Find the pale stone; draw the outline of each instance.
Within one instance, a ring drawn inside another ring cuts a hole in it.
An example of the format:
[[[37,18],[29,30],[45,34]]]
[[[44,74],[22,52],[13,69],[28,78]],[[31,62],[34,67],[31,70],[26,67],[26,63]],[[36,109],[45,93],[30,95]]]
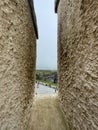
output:
[[[31,16],[28,0],[3,0],[1,1],[0,2],[0,130],[29,130],[29,124],[31,112],[32,102],[33,93],[34,89],[35,76],[35,72],[36,52],[36,37]]]
[[[59,87],[59,95],[63,110],[64,110],[66,119],[67,119],[69,125],[72,130],[98,130],[98,105],[97,107],[98,101],[98,1],[96,0],[60,0],[57,11],[58,13],[58,61]]]

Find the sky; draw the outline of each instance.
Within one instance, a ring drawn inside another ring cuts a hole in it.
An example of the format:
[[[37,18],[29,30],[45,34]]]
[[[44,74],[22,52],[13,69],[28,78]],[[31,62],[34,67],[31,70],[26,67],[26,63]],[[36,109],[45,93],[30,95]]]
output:
[[[39,39],[37,41],[37,69],[43,69],[56,70],[57,68],[57,16],[54,11],[54,0],[34,0],[35,9],[37,20],[38,27]]]

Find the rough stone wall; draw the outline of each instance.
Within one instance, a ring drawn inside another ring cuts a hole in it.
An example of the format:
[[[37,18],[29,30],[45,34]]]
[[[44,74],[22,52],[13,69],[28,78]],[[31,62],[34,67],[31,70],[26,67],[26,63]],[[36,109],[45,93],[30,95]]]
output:
[[[98,1],[96,0],[60,0],[60,2],[58,8],[58,60],[59,66],[58,64],[59,76],[59,94],[63,110],[64,110],[65,116],[69,126],[71,130],[98,130]]]
[[[32,105],[33,88],[35,79],[35,71],[36,51],[36,39],[35,32],[33,27],[32,20],[29,7],[28,0],[4,0],[0,1],[0,130],[28,130],[28,126],[30,118],[30,112]]]

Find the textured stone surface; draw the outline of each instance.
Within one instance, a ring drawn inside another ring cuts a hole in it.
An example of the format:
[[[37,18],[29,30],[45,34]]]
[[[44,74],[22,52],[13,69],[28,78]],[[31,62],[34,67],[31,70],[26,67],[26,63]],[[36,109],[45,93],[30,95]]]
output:
[[[58,57],[59,66],[58,64],[59,72],[59,94],[63,109],[68,123],[72,130],[98,130],[98,1],[96,0],[60,0],[59,6],[58,9]]]
[[[32,22],[28,1],[26,0],[3,0],[1,1],[0,2],[0,130],[28,130],[28,126],[30,118],[30,112],[32,105],[33,88],[34,84],[35,76],[35,70],[36,50],[36,38]]]

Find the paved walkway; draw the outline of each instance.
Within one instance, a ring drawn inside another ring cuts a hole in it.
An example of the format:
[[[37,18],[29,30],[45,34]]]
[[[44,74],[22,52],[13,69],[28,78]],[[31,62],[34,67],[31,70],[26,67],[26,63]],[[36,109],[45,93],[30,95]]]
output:
[[[54,95],[55,93],[55,89],[51,88],[48,86],[43,85],[39,84],[40,85],[36,84],[35,87],[35,94],[40,95]]]
[[[30,130],[69,130],[67,129],[66,128],[66,124],[64,119],[63,114],[59,106],[58,100],[57,100],[56,96],[37,96],[39,95],[35,96],[35,99],[33,105],[32,115],[31,128]]]
[[[29,123],[31,123],[30,127],[31,126],[30,130],[68,130],[66,126],[65,120],[62,112],[59,106],[59,103],[57,99],[57,93],[55,93],[55,89],[51,88],[50,87],[39,84],[38,86],[36,83],[35,90],[35,95],[33,104],[32,115],[32,121]]]

